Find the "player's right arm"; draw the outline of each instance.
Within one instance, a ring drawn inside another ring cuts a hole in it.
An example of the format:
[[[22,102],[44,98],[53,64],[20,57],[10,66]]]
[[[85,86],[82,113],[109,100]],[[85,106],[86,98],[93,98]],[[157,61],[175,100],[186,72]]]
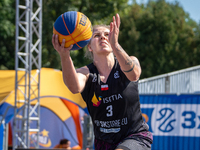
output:
[[[63,76],[63,80],[65,84],[72,93],[78,93],[82,92],[85,86],[85,84],[89,75],[89,71],[87,67],[86,66],[78,69],[76,70],[74,66],[73,62],[70,56],[70,49],[72,48],[72,44],[70,47],[66,48],[64,47],[65,43],[65,40],[63,40],[61,46],[58,41],[58,36],[54,34],[53,33],[52,39],[52,43],[54,47],[55,50],[59,53],[61,60],[62,70]]]

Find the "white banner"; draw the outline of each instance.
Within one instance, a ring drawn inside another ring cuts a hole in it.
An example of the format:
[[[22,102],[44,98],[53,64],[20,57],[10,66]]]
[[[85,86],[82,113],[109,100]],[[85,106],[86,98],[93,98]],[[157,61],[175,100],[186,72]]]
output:
[[[148,123],[152,131],[153,135],[158,136],[173,136],[194,137],[200,137],[200,104],[141,104],[141,107],[142,113],[146,114],[149,118],[148,119]],[[152,111],[147,111],[150,110]]]

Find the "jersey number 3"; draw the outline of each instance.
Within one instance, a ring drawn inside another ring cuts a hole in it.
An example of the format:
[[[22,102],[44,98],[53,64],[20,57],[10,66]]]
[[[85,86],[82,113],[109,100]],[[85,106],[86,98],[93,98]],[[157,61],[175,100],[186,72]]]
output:
[[[106,107],[106,110],[109,112],[105,115],[108,117],[112,116],[113,114],[113,109],[112,105],[110,105]]]

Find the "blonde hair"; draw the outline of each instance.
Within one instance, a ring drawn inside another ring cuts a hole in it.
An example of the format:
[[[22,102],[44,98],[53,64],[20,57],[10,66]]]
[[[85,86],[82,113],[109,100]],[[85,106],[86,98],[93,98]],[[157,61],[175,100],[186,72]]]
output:
[[[92,39],[92,37],[86,47],[86,52],[84,56],[85,57],[91,60],[93,60],[93,54],[90,50],[89,52],[88,46],[90,45]],[[102,27],[106,28],[110,30],[110,26],[108,25],[94,25],[93,28],[93,33],[94,31],[94,30],[100,27]]]

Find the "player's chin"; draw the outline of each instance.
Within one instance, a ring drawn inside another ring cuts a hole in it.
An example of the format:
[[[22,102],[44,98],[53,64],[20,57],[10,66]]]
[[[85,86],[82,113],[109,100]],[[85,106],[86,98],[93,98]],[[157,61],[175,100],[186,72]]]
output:
[[[112,51],[112,50],[111,46],[107,45],[105,45],[101,47],[103,49],[108,51]]]
[[[109,49],[110,50],[107,49],[105,49],[100,52],[100,53],[107,56],[108,55],[113,54],[113,51]]]
[[[100,50],[103,52],[112,52],[113,50],[111,48],[107,47],[104,47]]]

